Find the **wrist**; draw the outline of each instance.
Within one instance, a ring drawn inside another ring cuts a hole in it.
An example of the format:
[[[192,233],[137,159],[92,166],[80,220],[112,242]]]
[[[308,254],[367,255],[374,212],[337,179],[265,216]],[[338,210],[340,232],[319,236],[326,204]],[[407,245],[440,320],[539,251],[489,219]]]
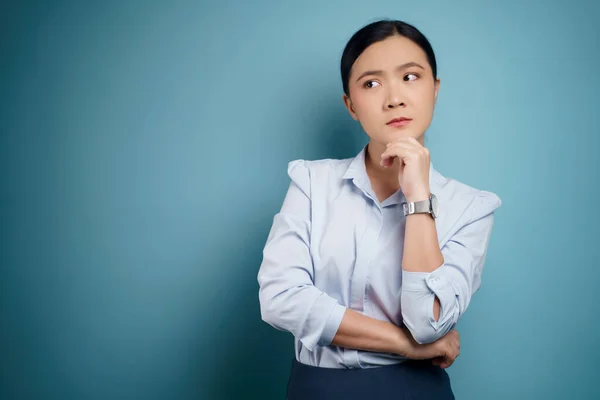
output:
[[[407,328],[398,328],[399,334],[401,336],[398,341],[398,349],[397,354],[409,359],[416,360],[422,360],[436,357],[441,354],[438,348],[438,342],[420,344],[416,342]]]
[[[418,344],[415,342],[407,328],[401,328],[394,325],[396,329],[397,334],[395,343],[396,353],[404,357],[412,359],[417,349]]]
[[[429,199],[430,195],[430,191],[428,190],[420,190],[422,191],[415,192],[405,196],[407,202],[414,202],[423,201]]]

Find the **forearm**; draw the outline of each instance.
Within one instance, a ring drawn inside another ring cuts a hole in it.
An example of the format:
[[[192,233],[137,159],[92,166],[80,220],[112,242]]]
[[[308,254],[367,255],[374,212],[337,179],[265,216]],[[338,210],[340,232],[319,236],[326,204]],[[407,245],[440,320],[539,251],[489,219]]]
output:
[[[438,268],[444,261],[438,242],[437,232],[434,220],[429,214],[412,214],[407,217],[406,221],[403,258],[402,263],[402,270],[414,272],[431,272]]]
[[[470,203],[465,222],[454,223],[460,227],[446,240],[440,253],[434,220],[426,214],[414,214],[407,217],[405,232],[405,247],[402,265],[402,287],[401,298],[403,322],[418,343],[430,343],[440,338],[454,327],[467,308],[474,292],[479,288],[481,273],[493,222],[493,211],[498,202],[493,196],[481,195]]]
[[[402,263],[402,269],[411,272],[432,272],[443,264],[444,260],[439,246],[436,228],[434,220],[429,214],[412,214],[407,217],[406,222],[404,245],[404,251]],[[433,315],[436,322],[439,318],[440,310],[440,304],[439,299],[435,296],[433,306]]]
[[[408,331],[391,323],[371,318],[350,309],[346,309],[340,326],[332,342],[333,345],[348,348],[378,352],[384,352],[397,354],[406,356],[416,344]]]

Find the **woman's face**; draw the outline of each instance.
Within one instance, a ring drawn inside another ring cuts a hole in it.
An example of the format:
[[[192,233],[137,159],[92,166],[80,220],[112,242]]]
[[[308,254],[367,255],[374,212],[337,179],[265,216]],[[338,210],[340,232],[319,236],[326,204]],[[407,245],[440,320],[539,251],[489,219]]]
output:
[[[439,79],[434,81],[432,71],[424,51],[412,41],[402,36],[392,36],[383,41],[372,44],[356,60],[351,71],[348,84],[349,96],[343,95],[345,104],[353,118],[359,121],[370,139],[383,145],[401,137],[412,137],[423,143],[423,136],[431,121],[439,87]],[[392,119],[407,118],[411,120],[403,123],[389,123]]]

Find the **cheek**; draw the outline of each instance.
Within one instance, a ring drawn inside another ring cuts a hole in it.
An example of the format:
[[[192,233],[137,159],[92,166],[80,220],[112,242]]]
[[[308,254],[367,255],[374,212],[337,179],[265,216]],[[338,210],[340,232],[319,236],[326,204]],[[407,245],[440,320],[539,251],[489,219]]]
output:
[[[369,94],[362,93],[354,97],[353,103],[354,105],[354,110],[358,116],[362,119],[368,120],[373,113],[373,111],[377,108],[377,104],[376,97],[369,93]]]
[[[427,93],[421,100],[419,113],[421,121],[420,127],[422,130],[426,130],[431,122],[432,121],[435,103],[435,95]]]
[[[435,95],[433,91],[434,90],[430,91],[426,91],[419,93],[419,108],[421,112],[429,114],[432,113],[435,103]]]

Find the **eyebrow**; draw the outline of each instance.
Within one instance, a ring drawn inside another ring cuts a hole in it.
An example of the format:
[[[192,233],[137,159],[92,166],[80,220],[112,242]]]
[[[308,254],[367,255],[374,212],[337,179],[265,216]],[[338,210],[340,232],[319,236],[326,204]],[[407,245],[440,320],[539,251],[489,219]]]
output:
[[[379,76],[383,75],[385,71],[379,70],[368,70],[370,71],[366,71],[359,76],[356,80],[357,82],[359,81],[366,76],[372,75]],[[396,71],[398,71],[406,69],[412,67],[417,67],[422,69],[425,70],[425,68],[421,65],[415,62],[409,62],[404,64],[403,64],[396,67]]]

